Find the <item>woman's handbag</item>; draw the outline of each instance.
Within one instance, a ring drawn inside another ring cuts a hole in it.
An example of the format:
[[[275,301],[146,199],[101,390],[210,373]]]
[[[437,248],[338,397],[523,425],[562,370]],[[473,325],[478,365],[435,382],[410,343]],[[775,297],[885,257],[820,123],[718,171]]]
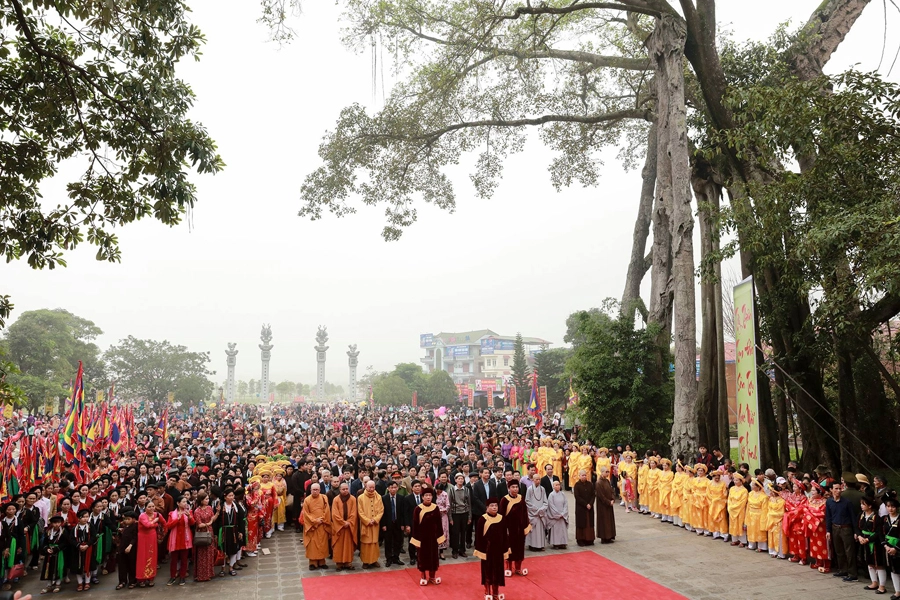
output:
[[[193,541],[194,546],[203,547],[208,546],[212,544],[212,532],[208,529],[204,530],[200,530],[196,531]]]

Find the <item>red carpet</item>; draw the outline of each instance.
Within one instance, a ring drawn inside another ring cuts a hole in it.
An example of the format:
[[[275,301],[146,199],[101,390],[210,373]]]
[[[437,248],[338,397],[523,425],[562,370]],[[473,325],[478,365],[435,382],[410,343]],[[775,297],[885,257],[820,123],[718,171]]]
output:
[[[588,598],[595,600],[684,600],[684,597],[593,552],[583,551],[574,553],[537,557],[527,556],[524,565],[530,571],[528,576],[507,578],[507,585],[500,590],[510,600],[568,600],[572,598]],[[480,565],[476,562],[459,564],[442,564],[438,574],[442,579],[442,585],[419,587],[419,571],[410,568],[400,571],[349,574],[302,579],[306,600],[331,600],[338,588],[342,596],[359,600],[380,600],[386,598],[409,600],[442,600],[446,598],[457,600],[484,600],[483,589],[480,583]]]

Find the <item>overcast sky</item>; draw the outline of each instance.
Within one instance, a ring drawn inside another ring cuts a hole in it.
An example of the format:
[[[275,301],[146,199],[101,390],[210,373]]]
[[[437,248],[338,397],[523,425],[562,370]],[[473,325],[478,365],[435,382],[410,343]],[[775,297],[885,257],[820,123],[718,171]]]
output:
[[[348,52],[339,42],[339,10],[332,1],[305,1],[303,14],[294,21],[299,38],[284,48],[267,41],[268,32],[258,23],[258,1],[191,0],[193,19],[209,39],[200,62],[180,65],[179,72],[199,97],[192,117],[204,123],[217,143],[228,168],[216,176],[196,177],[200,200],[190,219],[172,229],[150,220],[118,230],[123,258],[121,264],[97,263],[88,244],[68,255],[69,268],[34,272],[23,262],[0,265],[0,292],[12,294],[16,316],[30,309],[62,307],[93,321],[105,332],[99,341],[102,349],[129,335],[170,341],[211,353],[217,381],[224,379],[226,342],[237,342],[237,379],[259,378],[259,334],[262,323],[272,323],[272,379],[313,383],[315,376],[314,336],[318,325],[327,325],[330,336],[326,379],[347,386],[347,344],[359,344],[361,373],[369,365],[388,371],[395,363],[419,360],[419,333],[490,328],[501,334],[537,336],[561,345],[568,314],[622,294],[640,183],[639,172],[627,172],[610,156],[598,188],[553,191],[546,168],[551,156],[535,141],[507,163],[503,182],[489,202],[475,199],[465,170],[453,171],[459,206],[452,216],[422,203],[418,223],[393,244],[382,241],[383,209],[362,209],[351,217],[310,222],[297,216],[301,179],[318,165],[317,149],[323,132],[332,126],[340,109],[356,101],[377,108],[382,94],[373,102],[370,55]],[[719,1],[719,24],[734,31],[735,38],[765,39],[781,21],[804,22],[819,0]],[[829,65],[830,73],[858,63],[862,70],[876,69],[881,53],[884,21],[882,2],[872,2]],[[883,74],[893,59],[900,36],[890,30]],[[894,12],[888,19],[895,28],[900,21]],[[48,200],[61,189],[47,189]]]

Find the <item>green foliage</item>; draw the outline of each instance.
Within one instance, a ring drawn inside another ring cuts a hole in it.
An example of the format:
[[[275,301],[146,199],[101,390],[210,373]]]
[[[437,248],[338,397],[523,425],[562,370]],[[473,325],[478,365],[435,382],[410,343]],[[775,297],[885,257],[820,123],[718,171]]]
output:
[[[538,374],[539,385],[547,386],[548,410],[552,412],[564,410],[569,396],[569,376],[566,371],[566,364],[573,352],[570,348],[558,348],[552,349],[542,348],[542,351],[535,356],[535,368]]]
[[[42,410],[49,399],[57,400],[68,395],[70,384],[76,374],[79,359],[84,366],[85,398],[94,398],[97,389],[105,389],[108,382],[98,346],[92,341],[103,332],[92,322],[62,309],[41,309],[24,313],[5,330],[3,343],[10,361],[15,364],[20,372],[8,375],[8,381],[20,388],[28,399],[27,406],[31,411]]]
[[[6,355],[2,348],[0,348],[0,406],[4,406],[12,404],[14,408],[18,408],[25,407],[28,403],[28,398],[23,389],[7,380],[7,377],[11,375],[15,376],[20,374],[19,370],[13,363],[6,359]]]
[[[530,390],[531,380],[530,368],[528,367],[524,347],[523,339],[521,333],[517,332],[514,344],[514,351],[513,360],[511,368],[513,383],[516,387],[517,393],[517,397],[519,401],[524,403]]]
[[[318,151],[323,164],[307,176],[301,188],[302,215],[318,220],[326,211],[340,216],[356,212],[348,201],[359,198],[366,205],[384,205],[387,221],[382,236],[395,240],[416,218],[415,202],[422,200],[452,212],[457,196],[448,172],[466,153],[478,153],[471,179],[478,198],[490,197],[498,185],[507,156],[523,151],[529,127],[539,127],[538,136],[558,154],[549,166],[551,181],[557,189],[574,184],[597,185],[603,163],[599,155],[604,146],[619,145],[625,164],[632,165],[635,152],[630,140],[643,139],[652,88],[643,36],[632,35],[624,20],[605,10],[585,10],[565,15],[531,15],[516,12],[523,4],[464,0],[342,0],[346,46],[356,49],[369,48],[383,56],[393,56],[400,79],[378,113],[369,115],[359,103],[343,108],[334,130],[327,132]],[[269,25],[276,39],[287,40],[293,35],[285,23],[291,7],[299,5],[298,0],[263,0],[262,21]]]
[[[391,374],[377,382],[374,387],[374,397],[376,404],[384,406],[393,406],[410,405],[412,396],[410,391],[405,381],[398,375]]]
[[[442,370],[438,370],[427,376],[425,388],[426,392],[423,399],[421,393],[419,396],[419,406],[428,406],[432,407],[449,406],[453,406],[458,403],[458,391],[449,374]]]
[[[401,363],[396,365],[394,370],[391,374],[401,377],[406,383],[410,391],[418,391],[419,395],[419,401],[422,401],[426,388],[426,375],[421,366],[415,363]]]
[[[574,313],[569,318],[570,328],[566,338],[578,340],[567,364],[567,370],[573,377],[575,387],[579,394],[578,414],[593,443],[607,446],[619,443],[630,443],[637,447],[646,448],[651,446],[666,447],[671,430],[674,390],[672,381],[667,377],[661,384],[654,384],[649,376],[659,355],[654,328],[634,330],[628,319],[621,318],[617,309],[606,312],[593,309]]]
[[[198,58],[204,37],[187,19],[188,7],[182,0],[141,0],[134,2],[85,2],[70,0],[11,0],[0,5],[0,81],[3,90],[0,124],[3,134],[0,149],[0,253],[9,261],[23,258],[35,269],[65,266],[64,252],[85,241],[97,247],[96,259],[117,262],[121,255],[113,228],[148,216],[172,226],[196,203],[196,188],[188,180],[189,172],[215,173],[224,166],[204,128],[187,117],[195,98],[190,88],[175,76],[175,67],[182,58]],[[67,183],[68,200],[55,205],[40,195],[43,183],[56,176],[62,163],[83,168],[80,176]],[[0,295],[0,327],[9,311],[8,298]]]
[[[209,397],[215,386],[206,376],[216,374],[208,370],[207,366],[210,361],[209,352],[190,352],[185,346],[173,345],[166,341],[142,340],[130,336],[111,348],[104,354],[116,385],[117,395],[127,400],[142,400],[161,406],[166,402],[169,392],[175,392],[176,401],[184,403],[194,403]]]

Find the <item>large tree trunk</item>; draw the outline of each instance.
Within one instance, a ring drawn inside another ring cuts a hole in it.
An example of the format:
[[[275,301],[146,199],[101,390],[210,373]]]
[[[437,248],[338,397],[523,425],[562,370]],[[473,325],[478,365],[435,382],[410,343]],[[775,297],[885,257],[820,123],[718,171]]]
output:
[[[675,312],[673,326],[674,340],[675,390],[673,424],[670,446],[674,455],[689,455],[695,451],[698,441],[696,417],[697,385],[695,376],[696,338],[693,244],[693,213],[691,205],[690,168],[686,126],[686,116],[683,61],[686,32],[684,22],[672,15],[663,15],[657,19],[655,29],[648,41],[648,48],[655,65],[658,103],[658,159],[657,195],[671,199],[672,273]]]
[[[657,174],[657,127],[655,122],[650,125],[647,135],[647,147],[645,161],[642,171],[642,183],[638,211],[634,226],[632,250],[627,273],[625,287],[621,304],[622,313],[633,319],[635,310],[640,308],[640,289],[641,283],[650,265],[650,260],[645,256],[652,218],[655,185]],[[646,309],[642,309],[642,315],[645,321],[648,317]]]
[[[695,154],[693,158],[692,187],[697,200],[700,231],[701,261],[701,332],[699,385],[697,407],[697,419],[699,442],[709,447],[719,446],[725,453],[729,447],[721,445],[719,410],[720,382],[719,378],[720,366],[724,365],[724,346],[718,343],[722,335],[717,307],[716,297],[722,298],[715,271],[710,263],[718,249],[718,210],[721,187],[713,179],[710,165],[702,156]]]

